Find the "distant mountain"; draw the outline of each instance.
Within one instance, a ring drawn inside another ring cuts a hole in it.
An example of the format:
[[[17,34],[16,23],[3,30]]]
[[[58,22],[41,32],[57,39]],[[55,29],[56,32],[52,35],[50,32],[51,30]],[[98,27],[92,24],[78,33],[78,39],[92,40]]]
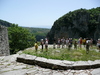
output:
[[[30,32],[31,33],[35,36],[37,41],[40,41],[40,39],[44,39],[49,31],[50,31],[50,29],[44,28],[39,28],[27,27],[22,27],[28,29]],[[8,22],[7,21],[1,20],[0,20],[0,25],[7,26],[5,27],[9,27],[13,24]]]
[[[47,35],[48,39],[49,37],[50,42],[52,42],[54,37],[59,38],[65,37],[66,38],[80,38],[78,37],[87,38],[91,38],[96,39],[100,38],[100,7],[96,7],[98,8],[93,8],[88,10],[86,9],[81,9],[83,8],[74,11],[70,11],[70,12],[64,15],[54,22],[54,23],[50,31]]]
[[[34,36],[35,34],[36,39],[38,40],[36,41],[40,41],[40,39],[44,39],[49,31],[50,31],[50,29],[44,28],[40,28],[28,27],[23,27],[29,30]]]

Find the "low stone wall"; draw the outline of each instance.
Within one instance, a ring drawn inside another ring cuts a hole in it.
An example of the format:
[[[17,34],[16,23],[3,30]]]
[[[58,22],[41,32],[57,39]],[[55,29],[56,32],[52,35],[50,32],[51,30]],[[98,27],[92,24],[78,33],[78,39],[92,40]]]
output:
[[[100,60],[90,61],[74,61],[60,60],[47,59],[42,57],[38,57],[30,55],[25,54],[21,54],[21,55],[17,57],[16,61],[19,62],[26,63],[24,64],[36,65],[40,66],[44,68],[47,68],[57,70],[57,69],[62,70],[72,69],[73,70],[80,70],[89,69],[96,68],[100,68]]]

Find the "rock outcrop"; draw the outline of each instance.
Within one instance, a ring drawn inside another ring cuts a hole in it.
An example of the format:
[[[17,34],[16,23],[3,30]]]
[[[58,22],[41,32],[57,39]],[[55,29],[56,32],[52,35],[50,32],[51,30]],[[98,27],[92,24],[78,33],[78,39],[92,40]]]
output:
[[[96,39],[100,38],[100,33],[99,35],[100,29],[100,7],[96,8],[94,10],[94,8],[89,10],[83,9],[76,10],[72,12],[70,12],[61,17],[57,20],[55,21],[50,31],[47,36],[49,39],[52,44],[52,41],[54,37],[59,38],[65,37],[66,38],[77,38],[81,37],[86,38],[91,38]]]

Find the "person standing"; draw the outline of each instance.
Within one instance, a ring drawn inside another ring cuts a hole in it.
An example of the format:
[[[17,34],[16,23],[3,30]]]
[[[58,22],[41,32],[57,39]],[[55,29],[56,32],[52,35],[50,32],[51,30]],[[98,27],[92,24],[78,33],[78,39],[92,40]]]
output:
[[[86,53],[88,54],[89,53],[90,41],[88,38],[86,41]]]
[[[82,41],[85,48],[86,44],[86,39],[85,37]]]
[[[43,53],[43,48],[44,42],[42,38],[41,41],[42,51]]]
[[[48,40],[49,39],[45,38],[45,48],[47,52],[48,50]]]
[[[74,49],[78,50],[77,49],[77,42],[78,41],[74,40]]]
[[[58,48],[60,48],[61,41],[59,37],[58,40]]]
[[[56,45],[56,38],[54,36],[53,43],[53,49],[57,48],[55,47]]]
[[[67,37],[66,39],[66,48],[68,48],[69,43],[69,39]]]
[[[37,40],[34,45],[35,47],[36,53],[38,49],[38,45]]]
[[[93,43],[93,39],[91,37],[90,42],[90,46],[92,49]]]
[[[69,38],[68,49],[69,51],[71,49],[72,45],[72,38]]]
[[[79,40],[79,46],[81,50],[82,47],[82,37],[80,37]]]
[[[64,47],[65,41],[64,36],[61,40],[62,44],[62,49]]]
[[[99,51],[100,53],[100,39],[98,39],[97,44],[97,48]]]

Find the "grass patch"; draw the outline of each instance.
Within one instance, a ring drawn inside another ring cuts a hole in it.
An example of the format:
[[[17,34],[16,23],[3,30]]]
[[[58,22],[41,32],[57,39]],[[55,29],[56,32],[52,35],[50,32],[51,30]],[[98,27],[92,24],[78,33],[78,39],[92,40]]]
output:
[[[97,52],[94,50],[93,49],[89,51],[89,54],[86,54],[86,50],[84,48],[82,49],[76,49],[78,50],[73,49],[69,50],[65,48],[63,49],[58,49],[60,48],[56,49],[49,48],[47,52],[46,51],[45,49],[42,53],[41,51],[43,51],[41,49],[36,52],[34,52],[36,51],[31,49],[27,50],[24,50],[23,53],[31,55],[34,55],[40,57],[44,57],[48,59],[54,59],[63,60],[76,61],[82,61],[93,60],[91,61],[96,60],[100,60],[100,52]]]

